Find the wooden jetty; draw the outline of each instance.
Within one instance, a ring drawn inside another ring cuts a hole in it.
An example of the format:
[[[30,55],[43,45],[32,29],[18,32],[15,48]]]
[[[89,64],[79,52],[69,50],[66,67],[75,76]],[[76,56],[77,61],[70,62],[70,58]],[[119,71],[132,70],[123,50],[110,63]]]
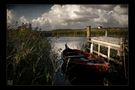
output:
[[[89,45],[89,47],[88,47],[90,51],[90,53],[95,53],[103,57],[108,59],[109,60],[115,61],[113,60],[115,59],[110,57],[111,52],[110,54],[110,49],[118,50],[117,51],[117,55],[121,57],[122,56],[124,56],[124,48],[126,47],[127,48],[128,47],[127,43],[129,42],[124,43],[126,42],[122,39],[124,38],[117,38],[107,37],[107,31],[105,32],[105,36],[101,37],[91,37],[91,26],[88,26],[86,32],[87,30],[87,37]],[[104,54],[100,52],[100,47],[102,46],[107,47],[108,51],[107,50],[107,55],[104,55]],[[96,44],[98,45],[98,51],[95,51],[93,48],[95,43]]]
[[[89,48],[90,53],[94,53],[98,55],[99,56],[101,56],[107,59],[109,63],[111,61],[117,64],[122,65],[124,66],[125,72],[125,77],[127,77],[127,70],[126,67],[127,69],[126,61],[127,63],[126,59],[127,61],[126,56],[127,51],[128,53],[128,41],[126,39],[122,38],[116,38],[108,37],[107,34],[107,29],[105,32],[105,36],[101,37],[91,37],[91,26],[87,26],[86,30],[87,34],[87,40],[89,45],[88,50]],[[115,53],[111,53],[111,49],[115,50],[117,51],[117,55],[115,56],[117,56],[121,59],[119,60],[114,59],[116,58],[110,57],[112,56],[110,55]],[[106,47],[107,49],[107,55],[106,55],[102,53],[101,52],[101,46]],[[97,45],[98,48],[97,51],[93,49],[94,45]]]

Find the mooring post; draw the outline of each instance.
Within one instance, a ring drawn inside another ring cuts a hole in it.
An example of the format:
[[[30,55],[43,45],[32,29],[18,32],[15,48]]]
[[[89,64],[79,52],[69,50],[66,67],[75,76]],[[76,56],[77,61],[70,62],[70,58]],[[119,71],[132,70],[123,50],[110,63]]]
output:
[[[108,46],[108,63],[110,60],[110,46]]]
[[[90,52],[93,53],[93,42],[91,42]]]
[[[105,30],[105,37],[107,37],[107,30]]]
[[[87,39],[90,40],[91,40],[91,26],[87,26]]]
[[[125,78],[127,79],[127,65],[126,61],[127,63],[126,59],[127,61],[126,56],[126,47],[127,41],[126,43],[126,38],[123,38],[122,42],[124,43],[122,43],[123,47],[123,58],[124,56],[123,60],[124,59],[123,61],[125,74]]]
[[[98,57],[100,54],[100,44],[98,44]]]
[[[125,74],[125,78],[127,78],[127,72],[126,67],[126,63],[125,59],[126,61],[125,56],[125,42],[123,38],[121,38],[121,44],[120,42],[121,46],[120,49],[121,53],[120,54],[120,58],[122,61],[123,66]]]
[[[88,43],[88,47],[91,48],[91,26],[87,26],[86,30],[87,30],[87,38],[89,42]],[[91,50],[91,49],[90,49]],[[91,51],[90,52],[91,52]]]

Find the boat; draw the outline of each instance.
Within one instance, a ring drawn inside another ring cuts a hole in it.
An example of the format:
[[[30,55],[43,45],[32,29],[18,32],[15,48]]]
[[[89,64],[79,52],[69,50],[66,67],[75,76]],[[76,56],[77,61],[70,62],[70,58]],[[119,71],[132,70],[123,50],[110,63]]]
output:
[[[105,76],[108,73],[110,65],[107,60],[102,57],[95,54],[91,53],[76,49],[72,49],[67,46],[67,44],[65,44],[65,49],[63,50],[61,55],[63,62],[62,68],[61,68],[63,73],[64,73],[71,82],[75,82],[76,80],[76,83],[83,84],[81,83],[85,84],[87,82],[89,84],[97,84],[102,83]],[[79,78],[80,81],[79,82],[77,78]]]

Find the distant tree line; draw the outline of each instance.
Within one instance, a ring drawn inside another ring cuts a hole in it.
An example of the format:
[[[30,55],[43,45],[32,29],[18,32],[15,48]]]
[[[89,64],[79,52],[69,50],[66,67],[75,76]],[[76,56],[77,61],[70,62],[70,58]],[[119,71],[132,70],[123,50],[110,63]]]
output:
[[[67,30],[69,29],[58,29],[56,30],[46,31],[42,31],[42,35],[46,37],[56,37],[54,36],[59,37],[65,37],[63,36],[69,37],[67,36],[72,37],[86,37],[87,33],[85,29],[84,30],[82,29],[73,29],[75,30],[71,29]],[[107,30],[108,36],[112,36],[121,37],[129,35],[128,34],[128,29],[126,28],[103,28],[99,29],[95,28],[92,28],[91,32],[91,36],[104,36],[105,35],[105,31]]]

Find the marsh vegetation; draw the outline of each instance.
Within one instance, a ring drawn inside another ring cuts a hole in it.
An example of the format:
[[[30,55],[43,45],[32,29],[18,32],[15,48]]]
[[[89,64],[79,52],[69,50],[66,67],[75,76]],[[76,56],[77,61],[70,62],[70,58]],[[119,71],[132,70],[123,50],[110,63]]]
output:
[[[51,51],[52,49],[50,40],[46,37],[41,36],[41,33],[39,32],[34,31],[29,28],[26,28],[22,30],[18,28],[19,29],[8,29],[7,32],[7,41],[6,52],[7,50],[6,57],[6,66],[7,76],[7,80],[13,80],[13,85],[52,85],[53,83],[53,79],[55,67],[55,62],[50,56],[51,53],[55,57],[56,55],[58,55]]]

